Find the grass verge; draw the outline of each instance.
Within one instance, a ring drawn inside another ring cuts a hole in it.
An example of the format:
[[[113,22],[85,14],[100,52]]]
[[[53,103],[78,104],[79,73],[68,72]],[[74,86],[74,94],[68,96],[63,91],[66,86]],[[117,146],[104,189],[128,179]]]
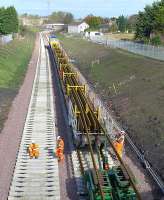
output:
[[[29,32],[27,33],[26,33],[25,37],[21,39],[16,39],[14,40],[10,43],[6,45],[2,46],[0,46],[0,131],[2,130],[3,124],[7,117],[12,100],[13,100],[17,93],[21,84],[22,84],[27,68],[29,61],[31,57],[35,39],[35,33],[33,32]]]

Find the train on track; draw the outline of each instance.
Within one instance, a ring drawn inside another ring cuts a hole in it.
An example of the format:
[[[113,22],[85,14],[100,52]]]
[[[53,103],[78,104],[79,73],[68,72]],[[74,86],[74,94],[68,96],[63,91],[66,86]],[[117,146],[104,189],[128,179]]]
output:
[[[87,138],[87,133],[85,132],[88,132],[90,136],[91,143],[95,143],[95,139],[99,134],[101,141],[105,139],[103,131],[99,122],[99,108],[95,109],[92,103],[86,97],[86,85],[80,85],[78,81],[78,73],[74,71],[73,70],[70,63],[67,61],[69,60],[67,56],[63,51],[61,53],[60,45],[59,41],[55,36],[51,36],[50,39],[50,44],[53,49],[55,49],[55,54],[58,59],[58,67],[61,82],[62,82],[63,89],[65,93],[68,110],[69,125],[72,126],[74,138],[74,140],[77,146],[84,146],[88,143]]]
[[[66,53],[62,47],[57,37],[52,35],[48,37],[51,50],[55,60],[58,73],[61,85],[62,90],[64,95],[67,107],[69,124],[72,127],[74,143],[75,143],[78,153],[83,176],[85,180],[88,193],[88,200],[135,200],[140,199],[138,192],[130,177],[126,173],[119,161],[123,162],[122,161],[120,156],[114,147],[109,137],[106,133],[103,127],[100,122],[99,117],[100,113],[99,108],[95,108],[92,102],[86,94],[86,85],[82,85],[79,80],[79,75],[77,71],[73,68]],[[93,168],[90,168],[86,170],[84,169],[80,155],[83,149],[87,149],[91,156],[93,164]],[[109,159],[113,159],[114,161],[112,166],[109,165]],[[96,153],[96,157],[98,162],[95,161],[95,151]]]

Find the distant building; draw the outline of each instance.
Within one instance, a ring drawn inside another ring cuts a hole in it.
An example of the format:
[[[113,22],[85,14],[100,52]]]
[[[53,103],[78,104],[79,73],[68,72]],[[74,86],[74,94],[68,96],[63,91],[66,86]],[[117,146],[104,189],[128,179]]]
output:
[[[89,29],[89,25],[85,22],[74,22],[76,23],[69,24],[68,27],[68,33],[83,33],[88,27]]]

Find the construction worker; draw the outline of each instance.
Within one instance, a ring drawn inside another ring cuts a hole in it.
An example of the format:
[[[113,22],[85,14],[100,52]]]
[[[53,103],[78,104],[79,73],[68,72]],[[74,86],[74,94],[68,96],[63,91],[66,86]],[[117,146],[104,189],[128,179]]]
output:
[[[38,158],[39,156],[39,145],[34,142],[36,141],[31,141],[33,142],[29,145],[28,150],[28,151],[30,158],[35,158],[33,157]]]
[[[123,150],[124,142],[124,136],[125,132],[123,131],[122,131],[116,136],[116,139],[113,144],[117,152],[122,159]]]
[[[63,161],[64,159],[64,141],[59,135],[57,138],[57,144],[55,153],[58,158],[58,161]]]

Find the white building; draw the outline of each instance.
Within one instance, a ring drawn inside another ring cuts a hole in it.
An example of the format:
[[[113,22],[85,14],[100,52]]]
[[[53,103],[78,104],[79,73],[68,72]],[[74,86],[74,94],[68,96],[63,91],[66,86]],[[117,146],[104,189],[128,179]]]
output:
[[[89,28],[89,25],[85,22],[77,22],[79,23],[75,23],[68,25],[68,33],[81,33],[85,31],[85,29]]]

